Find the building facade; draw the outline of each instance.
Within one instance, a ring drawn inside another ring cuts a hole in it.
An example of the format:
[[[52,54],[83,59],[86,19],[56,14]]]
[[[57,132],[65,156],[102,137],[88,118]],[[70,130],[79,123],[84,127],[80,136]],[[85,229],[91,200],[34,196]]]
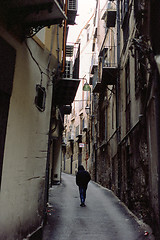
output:
[[[159,233],[159,187],[159,129],[159,86],[159,75],[152,44],[152,24],[153,9],[150,1],[131,1],[108,1],[105,14],[98,19],[101,25],[104,19],[106,26],[106,30],[99,54],[97,69],[91,77],[92,88],[93,92],[92,107],[93,124],[92,132],[95,132],[92,137],[93,149],[92,147],[93,160],[92,175],[95,180],[104,186],[114,191],[117,196],[139,217],[150,225],[157,236]]]
[[[66,49],[67,25],[74,24],[77,10],[77,1],[47,1],[40,0],[36,1],[30,1],[6,1],[1,4],[0,9],[0,67],[1,71],[0,82],[0,216],[0,239],[8,240],[29,238],[35,232],[43,226],[45,215],[46,217],[46,207],[48,196],[48,189],[51,184],[60,181],[62,154],[62,146],[63,116],[70,111],[70,105],[74,98],[78,85],[78,79],[74,82],[71,78],[69,84],[74,86],[70,98],[60,102],[57,97],[61,94],[60,90],[65,89],[68,83],[64,79]],[[67,96],[70,89],[70,85],[67,89]],[[62,85],[59,90],[60,83]]]
[[[64,150],[62,170],[67,173],[75,174],[77,172],[79,164],[84,164],[85,168],[89,170],[90,162],[90,148],[89,133],[90,129],[88,124],[89,124],[88,118],[91,116],[87,115],[86,109],[89,109],[91,101],[91,91],[89,87],[88,91],[83,91],[84,86],[89,86],[89,81],[90,74],[89,72],[92,55],[92,50],[94,30],[94,14],[96,3],[93,8],[84,24],[78,35],[74,45],[76,47],[77,44],[80,44],[80,65],[79,70],[80,82],[79,87],[77,91],[76,96],[72,105],[72,110],[71,115],[65,116],[64,125],[65,129],[64,130]]]
[[[87,128],[85,137],[89,143],[88,160],[87,168],[90,172],[93,180],[110,189],[141,219],[151,226],[157,239],[159,239],[160,209],[160,181],[159,126],[159,115],[160,117],[159,106],[160,102],[159,95],[159,38],[157,34],[159,26],[159,20],[158,15],[160,8],[158,1],[132,0],[103,1],[97,0],[94,18],[92,44],[92,55],[90,65],[90,76],[89,81],[91,88],[90,97],[88,104],[90,111],[87,117]],[[82,132],[82,143],[85,142]],[[66,124],[70,124],[70,120],[66,120]],[[73,147],[69,148],[73,154]],[[68,151],[68,160],[71,156]],[[77,165],[82,162],[77,160]],[[77,171],[67,171],[68,172],[74,173]],[[80,115],[75,110],[75,114]]]

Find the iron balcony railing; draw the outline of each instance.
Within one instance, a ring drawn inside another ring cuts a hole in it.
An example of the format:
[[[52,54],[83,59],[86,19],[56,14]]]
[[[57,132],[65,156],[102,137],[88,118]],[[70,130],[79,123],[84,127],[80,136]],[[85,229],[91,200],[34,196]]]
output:
[[[109,46],[104,49],[107,49],[107,51],[105,51],[105,52],[102,56],[102,68],[105,67],[117,67],[117,46]]]
[[[68,141],[74,141],[74,135],[72,131],[70,132],[68,132]]]
[[[91,62],[91,66],[90,70],[91,74],[95,74],[94,73],[98,66],[98,54],[94,53],[92,56]]]
[[[99,64],[98,69],[94,74],[92,81],[93,89],[93,93],[99,93],[103,91],[104,91],[106,85],[113,85],[116,83],[117,73],[117,46],[107,46],[102,49],[99,55]]]

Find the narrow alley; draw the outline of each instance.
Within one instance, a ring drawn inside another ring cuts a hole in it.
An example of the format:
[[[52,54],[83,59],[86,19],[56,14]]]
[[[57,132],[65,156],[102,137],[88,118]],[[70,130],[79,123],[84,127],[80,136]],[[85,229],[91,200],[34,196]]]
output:
[[[74,176],[62,173],[62,182],[60,185],[54,186],[50,189],[50,194],[49,203],[47,224],[44,228],[43,235],[43,240],[79,240],[83,239],[90,240],[132,240],[153,239],[149,233],[149,235],[145,234],[145,230],[149,231],[138,224],[133,216],[129,212],[124,205],[120,202],[118,198],[114,196],[112,192],[106,189],[101,187],[93,182],[89,183],[87,192],[86,207],[80,207],[79,193],[76,185]]]

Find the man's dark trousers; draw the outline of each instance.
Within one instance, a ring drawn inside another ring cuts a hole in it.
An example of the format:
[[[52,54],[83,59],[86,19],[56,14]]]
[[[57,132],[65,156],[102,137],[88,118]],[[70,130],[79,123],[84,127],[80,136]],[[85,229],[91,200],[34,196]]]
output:
[[[79,186],[79,190],[81,202],[83,205],[85,203],[86,195],[86,188],[81,186]]]

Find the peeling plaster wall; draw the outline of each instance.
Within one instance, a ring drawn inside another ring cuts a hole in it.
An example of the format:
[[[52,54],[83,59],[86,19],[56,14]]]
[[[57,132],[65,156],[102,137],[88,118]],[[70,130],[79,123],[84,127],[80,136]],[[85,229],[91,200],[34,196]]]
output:
[[[16,61],[13,85],[13,89],[10,104],[8,121],[4,154],[1,186],[0,199],[0,240],[6,240],[21,239],[38,228],[42,222],[44,202],[44,194],[45,176],[47,153],[51,103],[52,87],[47,87],[47,77],[43,75],[43,85],[46,89],[46,107],[44,112],[40,112],[36,107],[34,103],[36,92],[36,84],[40,84],[40,72],[37,66],[31,57],[24,43],[18,42],[2,29],[1,28],[1,33],[4,39],[10,43],[16,50]],[[49,52],[41,48],[36,42],[29,38],[28,44],[35,58],[38,62],[44,72],[47,66]]]

